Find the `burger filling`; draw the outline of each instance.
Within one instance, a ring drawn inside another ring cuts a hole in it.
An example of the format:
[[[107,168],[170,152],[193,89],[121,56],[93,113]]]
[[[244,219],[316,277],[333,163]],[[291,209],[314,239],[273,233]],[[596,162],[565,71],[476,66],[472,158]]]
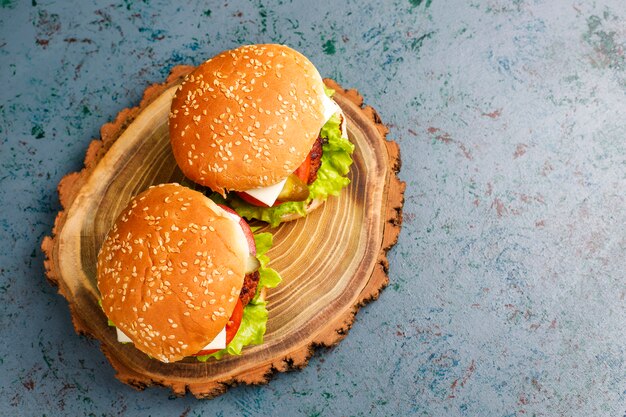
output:
[[[328,120],[321,130],[319,136],[306,159],[296,171],[283,181],[271,187],[237,193],[237,197],[229,196],[228,202],[241,216],[250,219],[254,218],[267,222],[272,226],[278,225],[282,220],[283,216],[293,214],[306,215],[307,208],[313,200],[324,200],[331,195],[338,195],[341,191],[350,181],[347,177],[352,161],[354,146],[347,137],[347,133],[343,115],[339,107],[328,97],[326,102]],[[210,197],[217,201],[221,201],[221,196],[214,192]],[[328,89],[326,94],[332,97],[333,90]],[[281,189],[268,190],[273,187]]]
[[[250,204],[261,207],[272,207],[286,202],[307,200],[310,194],[308,186],[314,182],[317,178],[317,172],[321,166],[324,140],[320,132],[310,152],[302,163],[293,174],[276,184],[266,187],[259,188],[237,193],[243,200]],[[328,95],[324,95],[322,100],[324,105],[324,120],[329,120],[336,114],[341,114],[341,110],[338,106]],[[343,136],[347,138],[342,115],[341,117],[340,128]]]
[[[224,349],[216,351],[201,351],[199,356],[195,357],[200,361],[205,361],[212,357],[218,359],[226,355],[240,355],[244,346],[263,343],[263,337],[265,333],[268,317],[267,303],[263,297],[263,288],[274,288],[281,282],[281,278],[277,272],[268,266],[269,258],[266,254],[273,244],[273,235],[267,232],[254,234],[254,240],[256,247],[256,257],[260,265],[257,270],[258,280],[255,285],[256,276],[247,276],[241,291],[238,305],[242,305],[245,299],[249,300],[243,309],[238,329]],[[225,332],[228,334],[228,324]],[[237,314],[236,309],[233,315]]]

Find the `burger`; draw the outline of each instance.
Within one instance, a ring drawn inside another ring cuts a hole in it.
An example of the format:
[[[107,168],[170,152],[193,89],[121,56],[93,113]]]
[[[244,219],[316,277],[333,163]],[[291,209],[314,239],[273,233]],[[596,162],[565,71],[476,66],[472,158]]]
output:
[[[219,206],[201,193],[176,184],[162,184],[148,189],[131,200],[118,217],[106,236],[97,257],[97,283],[101,296],[101,306],[111,325],[116,327],[119,342],[132,343],[137,349],[162,362],[175,362],[191,356],[205,361],[211,356],[219,358],[227,354],[240,354],[245,345],[262,343],[268,315],[264,290],[277,285],[280,281],[278,274],[266,266],[269,260],[266,254],[273,240],[270,233],[254,234],[246,222],[230,208]]]
[[[350,182],[347,177],[352,161],[353,144],[348,140],[344,116],[339,106],[332,100],[333,90],[327,88],[315,66],[303,55],[287,46],[272,44],[244,46],[223,52],[200,65],[186,77],[174,96],[169,117],[170,140],[174,157],[183,174],[191,180],[212,190],[216,198],[223,199],[243,217],[262,220],[274,225],[301,217],[318,207],[331,195],[337,195]]]

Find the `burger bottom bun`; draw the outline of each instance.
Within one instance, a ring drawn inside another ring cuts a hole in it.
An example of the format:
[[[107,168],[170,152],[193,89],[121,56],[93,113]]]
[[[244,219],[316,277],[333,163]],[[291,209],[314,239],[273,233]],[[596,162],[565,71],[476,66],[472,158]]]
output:
[[[324,200],[318,199],[314,199],[310,201],[306,208],[306,213],[305,215],[301,215],[298,213],[292,213],[286,214],[281,217],[282,222],[295,220],[304,217],[314,210],[321,206],[324,202]]]

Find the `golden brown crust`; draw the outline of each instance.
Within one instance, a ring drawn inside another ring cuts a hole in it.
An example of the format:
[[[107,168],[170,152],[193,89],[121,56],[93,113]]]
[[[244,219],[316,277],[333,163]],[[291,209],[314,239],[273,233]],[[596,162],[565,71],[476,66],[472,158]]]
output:
[[[170,117],[170,137],[174,156],[183,173],[192,180],[223,194],[231,190],[242,191],[274,184],[285,178],[297,168],[307,156],[324,123],[323,82],[317,70],[309,60],[297,51],[282,45],[267,44],[245,46],[222,53],[201,65],[187,77],[173,99]]]
[[[223,329],[233,310],[243,283],[245,260],[248,252],[238,224],[226,215],[202,194],[176,184],[166,184],[150,188],[134,198],[118,217],[108,234],[99,253],[97,267],[98,287],[102,296],[102,307],[109,319],[132,340],[138,349],[164,362],[176,361],[199,351]]]

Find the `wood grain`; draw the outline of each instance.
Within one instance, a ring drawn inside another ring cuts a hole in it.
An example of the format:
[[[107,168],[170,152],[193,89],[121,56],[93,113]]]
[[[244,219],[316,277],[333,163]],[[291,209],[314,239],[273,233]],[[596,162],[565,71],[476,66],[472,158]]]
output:
[[[253,384],[266,383],[273,372],[304,367],[316,346],[333,346],[345,337],[360,306],[376,298],[388,281],[386,251],[396,243],[402,220],[402,207],[405,184],[396,177],[401,165],[397,143],[386,140],[387,130],[372,107],[363,107],[363,100],[356,90],[344,90],[332,80],[324,81],[336,91],[335,99],[346,114],[349,137],[356,146],[350,177],[352,181],[339,197],[333,197],[306,218],[284,224],[273,230],[276,245],[269,252],[272,267],[280,271],[284,282],[268,294],[270,316],[264,345],[248,347],[241,356],[200,363],[191,359],[171,364],[164,364],[151,359],[131,346],[118,343],[115,334],[98,305],[99,294],[95,283],[95,257],[105,234],[119,212],[133,196],[154,183],[177,182],[198,189],[202,188],[186,180],[176,165],[169,148],[167,116],[172,95],[181,78],[194,68],[175,67],[165,83],[147,88],[140,106],[121,112],[114,122],[102,126],[100,140],[93,140],[86,153],[85,167],[81,172],[69,174],[59,183],[58,190],[63,210],[57,216],[52,236],[43,238],[42,248],[46,255],[45,266],[48,279],[67,300],[76,332],[100,339],[103,351],[115,369],[120,380],[139,389],[154,385],[170,387],[176,394],[183,395],[188,391],[197,397],[211,398],[240,383]]]

